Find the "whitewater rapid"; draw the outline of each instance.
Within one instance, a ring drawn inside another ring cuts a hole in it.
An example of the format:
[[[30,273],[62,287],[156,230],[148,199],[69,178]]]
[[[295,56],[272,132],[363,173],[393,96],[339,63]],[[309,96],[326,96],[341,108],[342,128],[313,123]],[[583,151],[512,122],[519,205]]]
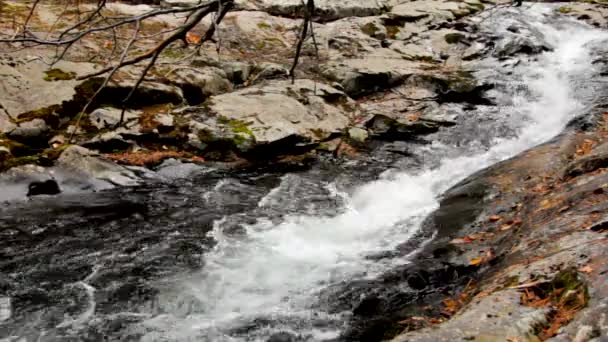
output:
[[[604,33],[573,21],[554,23],[547,19],[550,7],[536,6],[524,13],[528,26],[541,33],[553,50],[539,55],[537,59],[516,67],[513,72],[525,90],[512,89],[506,94],[508,101],[497,104],[501,113],[516,130],[516,137],[494,139],[490,148],[465,146],[461,149],[438,142],[423,147],[424,152],[442,157],[438,167],[410,173],[406,170],[386,172],[377,180],[354,189],[340,189],[334,183],[319,184],[327,198],[340,205],[332,214],[315,212],[314,206],[305,214],[287,214],[279,221],[263,217],[242,225],[246,231],[242,234],[227,234],[225,227],[233,222],[229,216],[215,222],[212,236],[218,244],[204,256],[205,265],[201,271],[175,280],[164,289],[164,299],[158,304],[165,313],[145,321],[146,331],[143,341],[264,341],[273,333],[281,331],[309,337],[314,341],[337,338],[346,314],[326,314],[315,307],[319,292],[331,285],[346,280],[374,278],[394,265],[407,262],[406,258],[375,260],[365,256],[393,249],[413,236],[426,216],[438,207],[438,198],[445,190],[472,173],[517,154],[558,134],[573,117],[582,112],[588,101],[577,96],[579,81],[594,73],[590,55],[590,42],[608,38]],[[266,206],[288,205],[288,196],[298,196],[298,186],[293,186],[296,176],[286,175],[278,187],[265,196],[259,203],[261,213]],[[501,64],[494,60],[480,63],[489,68],[500,68]],[[498,31],[506,29],[506,25],[494,23]],[[244,326],[249,326],[245,333],[233,331]],[[332,325],[316,323],[320,321],[338,322]],[[505,13],[517,13],[515,9],[504,9]],[[483,25],[493,25],[491,20]]]

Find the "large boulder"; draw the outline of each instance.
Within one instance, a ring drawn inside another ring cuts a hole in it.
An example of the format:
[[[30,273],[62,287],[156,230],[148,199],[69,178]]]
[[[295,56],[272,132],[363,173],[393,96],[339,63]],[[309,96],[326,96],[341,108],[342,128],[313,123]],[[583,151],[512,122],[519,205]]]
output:
[[[420,62],[405,60],[402,55],[389,49],[381,48],[363,58],[356,58],[339,61],[330,62],[322,66],[322,72],[325,76],[334,81],[340,83],[346,93],[353,97],[358,97],[392,87],[396,85],[415,73],[419,72]]]
[[[21,114],[53,106],[60,105],[65,101],[70,101],[76,93],[75,88],[80,82],[75,79],[77,74],[82,74],[94,71],[92,63],[76,63],[64,61],[60,61],[51,69],[43,61],[43,57],[37,56],[29,56],[17,53],[18,54],[0,54],[0,92],[0,105],[11,117],[16,118]],[[0,118],[0,127],[2,124],[2,118]]]
[[[126,168],[109,161],[102,159],[100,155],[83,147],[74,145],[65,149],[57,161],[57,167],[77,173],[99,181],[103,181],[112,185],[130,186],[139,184],[139,179],[133,172]]]
[[[201,142],[200,148],[214,144],[229,144],[243,152],[262,146],[275,146],[281,141],[280,147],[288,149],[299,143],[317,142],[328,137],[333,133],[342,131],[349,125],[355,104],[342,92],[327,85],[308,80],[297,80],[293,85],[288,81],[272,81],[263,85],[252,87],[231,93],[212,97],[206,104],[208,112],[190,114],[188,124],[193,135],[191,140]]]

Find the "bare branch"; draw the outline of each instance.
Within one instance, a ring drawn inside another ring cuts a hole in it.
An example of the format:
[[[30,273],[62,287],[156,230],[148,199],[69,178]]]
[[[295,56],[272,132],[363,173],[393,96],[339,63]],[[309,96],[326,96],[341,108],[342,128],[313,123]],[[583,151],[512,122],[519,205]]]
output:
[[[304,9],[304,20],[299,38],[297,43],[296,52],[294,59],[293,64],[290,70],[289,74],[292,80],[292,85],[295,81],[295,70],[297,66],[301,52],[302,46],[308,34],[309,24],[312,24],[311,19],[315,9],[314,0],[307,0],[307,3]],[[309,26],[312,28],[312,25]],[[315,44],[316,47],[316,41]]]

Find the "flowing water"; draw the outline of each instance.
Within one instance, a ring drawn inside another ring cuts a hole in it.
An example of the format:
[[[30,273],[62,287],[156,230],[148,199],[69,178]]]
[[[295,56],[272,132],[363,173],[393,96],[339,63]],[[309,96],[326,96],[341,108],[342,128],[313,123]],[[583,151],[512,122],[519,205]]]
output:
[[[32,290],[14,298],[0,296],[0,339],[5,333],[8,341],[18,340],[19,336],[41,341],[74,340],[96,340],[95,336],[121,336],[117,340],[164,341],[265,341],[276,332],[289,332],[303,340],[317,341],[339,339],[351,312],[331,310],[319,294],[332,285],[377,277],[391,268],[408,262],[408,255],[373,258],[394,249],[415,236],[423,219],[437,207],[440,194],[465,177],[483,168],[515,155],[558,134],[570,120],[591,105],[597,93],[593,81],[597,73],[592,64],[591,51],[608,35],[580,23],[551,16],[553,8],[537,5],[529,9],[498,9],[487,18],[478,20],[482,33],[509,38],[509,27],[515,25],[553,49],[515,64],[516,59],[499,60],[490,57],[470,64],[478,78],[497,85],[489,94],[497,105],[479,106],[464,113],[459,126],[428,136],[429,144],[408,144],[416,159],[415,168],[401,160],[377,162],[386,171],[378,175],[345,165],[336,169],[317,167],[312,170],[281,175],[259,174],[244,177],[207,175],[167,188],[146,190],[144,195],[122,194],[154,202],[152,219],[126,219],[110,222],[63,220],[96,229],[102,242],[79,246],[63,265],[87,261],[86,276],[62,282],[61,300],[32,300]],[[20,265],[18,261],[12,266],[15,273],[40,268],[39,263]]]

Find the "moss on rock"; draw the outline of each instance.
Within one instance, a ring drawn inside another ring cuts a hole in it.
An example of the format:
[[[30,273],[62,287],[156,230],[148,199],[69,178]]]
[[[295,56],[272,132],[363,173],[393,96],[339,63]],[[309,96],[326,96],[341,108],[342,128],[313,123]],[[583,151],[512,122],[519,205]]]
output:
[[[61,81],[72,80],[76,78],[76,73],[72,72],[66,72],[62,70],[57,68],[52,68],[54,69],[46,70],[44,80],[49,82],[54,81]]]

